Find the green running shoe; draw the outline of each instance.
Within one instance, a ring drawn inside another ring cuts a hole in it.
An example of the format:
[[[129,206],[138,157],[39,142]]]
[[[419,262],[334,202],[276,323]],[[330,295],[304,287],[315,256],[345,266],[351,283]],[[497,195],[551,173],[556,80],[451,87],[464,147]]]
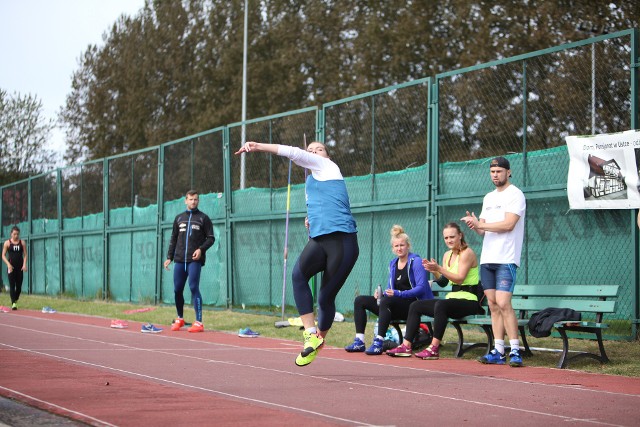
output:
[[[304,331],[303,334],[304,340],[303,349],[301,353],[297,356],[295,362],[297,366],[305,366],[311,363],[315,358],[317,356],[318,350],[324,343],[324,339],[315,333],[311,333]]]

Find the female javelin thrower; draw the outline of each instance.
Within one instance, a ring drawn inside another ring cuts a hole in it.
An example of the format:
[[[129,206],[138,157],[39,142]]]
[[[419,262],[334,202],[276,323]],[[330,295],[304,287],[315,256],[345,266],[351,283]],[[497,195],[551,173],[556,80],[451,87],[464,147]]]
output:
[[[335,314],[335,298],[349,275],[359,255],[356,222],[352,215],[345,183],[339,168],[330,158],[325,145],[319,142],[311,142],[306,150],[283,145],[247,142],[235,154],[255,152],[263,152],[286,157],[298,165],[311,171],[306,182],[307,219],[310,239],[300,255],[293,269],[292,276],[294,299],[305,330],[303,334],[304,340],[303,349],[294,362],[299,366],[306,366],[314,360],[333,322]],[[322,281],[318,295],[318,325],[316,329],[313,308],[313,297],[309,283],[310,278],[323,271]]]

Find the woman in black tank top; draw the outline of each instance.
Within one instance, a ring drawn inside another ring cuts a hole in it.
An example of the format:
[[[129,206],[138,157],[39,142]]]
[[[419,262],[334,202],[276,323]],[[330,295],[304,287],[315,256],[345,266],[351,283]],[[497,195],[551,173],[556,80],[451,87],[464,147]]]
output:
[[[23,272],[26,271],[26,265],[27,255],[25,242],[20,239],[20,229],[15,225],[11,231],[11,236],[9,240],[5,241],[2,252],[2,259],[6,265],[8,270],[8,276],[10,288],[10,295],[12,306],[12,310],[17,310],[17,303],[21,293],[23,278]]]

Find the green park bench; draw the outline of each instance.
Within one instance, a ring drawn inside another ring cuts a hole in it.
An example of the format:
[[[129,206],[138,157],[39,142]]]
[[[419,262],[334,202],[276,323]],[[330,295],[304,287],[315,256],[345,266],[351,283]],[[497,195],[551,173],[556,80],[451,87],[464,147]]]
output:
[[[572,309],[583,314],[587,313],[592,315],[594,321],[562,321],[554,323],[553,328],[561,337],[563,344],[562,352],[557,368],[566,368],[570,361],[580,358],[589,357],[604,363],[609,361],[605,351],[602,335],[602,331],[608,328],[608,325],[602,322],[604,314],[610,314],[615,313],[618,294],[621,286],[615,285],[519,285],[515,287],[512,304],[518,318],[518,327],[524,348],[524,355],[531,355],[526,333],[526,329],[530,318],[533,313],[548,308],[567,308]],[[599,353],[581,352],[570,354],[569,345],[569,338],[588,339],[597,339]],[[491,320],[489,316],[468,319],[467,323],[482,327],[489,341],[493,342],[493,333],[491,327]],[[570,338],[567,332],[575,332],[580,334],[572,334]]]

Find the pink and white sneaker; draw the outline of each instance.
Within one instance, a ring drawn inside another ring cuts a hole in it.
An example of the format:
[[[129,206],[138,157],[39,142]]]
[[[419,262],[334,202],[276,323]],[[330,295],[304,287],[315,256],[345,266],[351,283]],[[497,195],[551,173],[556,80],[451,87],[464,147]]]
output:
[[[432,346],[428,346],[426,349],[420,352],[415,354],[415,356],[424,360],[435,360],[439,359],[439,347],[433,348]]]
[[[390,356],[397,357],[410,357],[412,354],[412,349],[402,344],[393,349],[387,350],[386,354]]]
[[[111,328],[121,329],[128,328],[128,322],[124,321],[125,320],[113,319],[111,323]]]

